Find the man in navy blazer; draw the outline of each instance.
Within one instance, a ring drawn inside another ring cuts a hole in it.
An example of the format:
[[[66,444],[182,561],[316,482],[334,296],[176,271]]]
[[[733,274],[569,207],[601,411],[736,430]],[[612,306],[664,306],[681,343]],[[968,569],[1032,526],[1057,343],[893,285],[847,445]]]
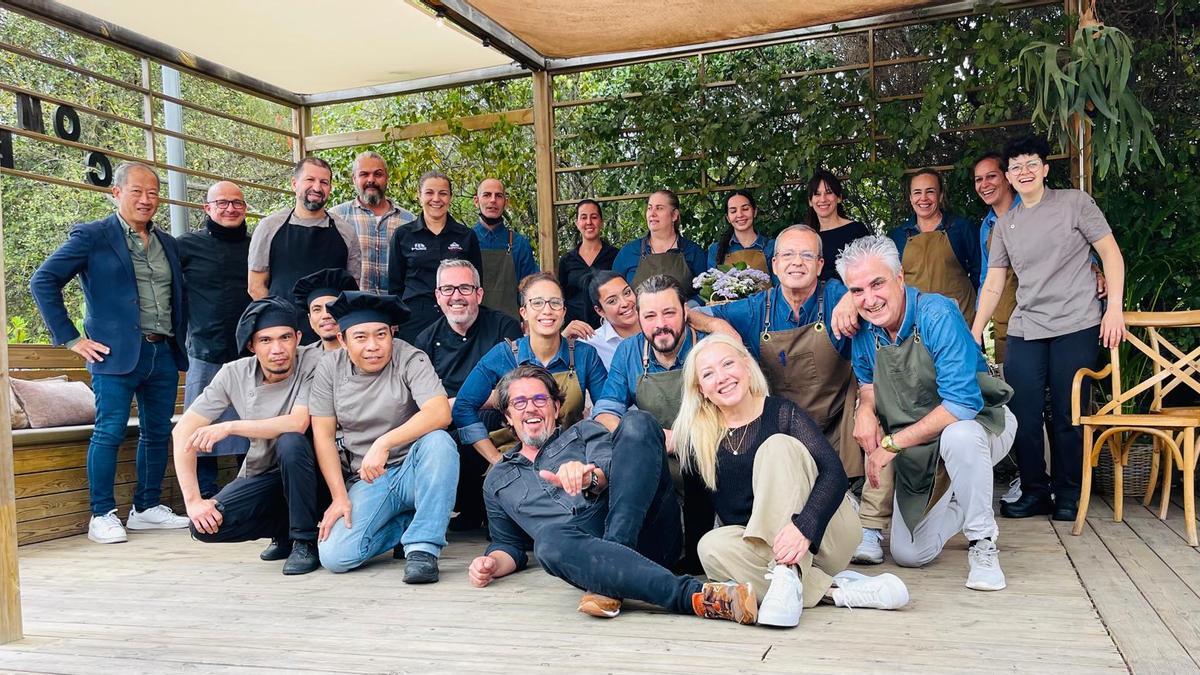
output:
[[[88,538],[99,543],[126,542],[126,531],[117,515],[114,491],[118,447],[125,437],[132,399],[136,396],[139,415],[139,441],[137,451],[137,486],[127,524],[133,530],[185,528],[190,522],[160,503],[180,371],[186,371],[189,360],[183,347],[187,332],[184,281],[174,239],[151,223],[159,202],[159,178],[148,165],[130,162],[116,168],[112,192],[119,211],[101,220],[73,226],[66,242],[39,267],[30,280],[32,294],[55,345],[65,345],[83,357],[92,376],[97,415],[87,457],[91,512]],[[87,302],[82,337],[70,319],[63,300],[62,288],[78,276]]]

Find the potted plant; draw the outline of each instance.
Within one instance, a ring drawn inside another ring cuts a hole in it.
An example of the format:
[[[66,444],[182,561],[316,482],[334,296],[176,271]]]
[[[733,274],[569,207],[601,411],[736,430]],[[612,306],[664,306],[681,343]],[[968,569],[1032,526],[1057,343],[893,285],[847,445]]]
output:
[[[770,287],[770,278],[766,273],[754,268],[750,268],[744,261],[729,265],[719,265],[706,271],[693,279],[693,284],[707,304],[718,304],[748,297]]]

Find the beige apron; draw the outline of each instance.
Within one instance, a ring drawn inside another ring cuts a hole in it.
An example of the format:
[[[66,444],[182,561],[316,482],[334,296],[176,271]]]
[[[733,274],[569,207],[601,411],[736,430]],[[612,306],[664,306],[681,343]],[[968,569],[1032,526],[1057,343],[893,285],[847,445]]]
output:
[[[660,274],[664,274],[675,278],[684,290],[685,295],[690,296],[694,294],[692,283],[693,277],[681,250],[675,249],[661,253],[654,253],[650,252],[648,237],[642,241],[639,264],[633,280],[632,286],[635,291],[642,282],[651,277]]]
[[[557,417],[557,428],[561,430],[566,429],[582,419],[584,407],[584,398],[583,391],[575,371],[574,357],[575,341],[571,338],[568,342],[568,371],[552,374],[565,398]],[[491,432],[489,437],[500,453],[504,454],[516,446],[517,438],[512,428],[505,425],[504,428]],[[506,338],[505,342],[511,347],[515,362],[520,363],[517,342]]]
[[[650,342],[647,338],[643,346],[642,360],[643,372],[639,377],[635,391],[635,402],[638,408],[654,417],[664,429],[671,429],[681,406],[683,379],[683,368],[650,373],[648,369],[650,358]],[[682,479],[678,453],[669,454],[669,468],[678,494],[682,497]],[[695,331],[690,329],[693,347],[696,341]]]
[[[748,268],[759,270],[767,274],[771,273],[770,267],[763,251],[759,249],[744,249],[727,253],[724,260],[723,264],[728,265],[733,265],[739,262],[744,262]]]
[[[1016,307],[1016,293],[1018,281],[1014,271],[1010,267],[1006,276],[1006,283],[992,317],[994,332],[995,362],[1003,365],[1006,351],[1006,340],[1009,320]],[[995,233],[994,227],[989,233],[987,244],[990,250],[991,241]]]
[[[941,294],[957,302],[968,326],[972,325],[975,314],[976,292],[967,273],[955,255],[946,231],[939,229],[929,232],[923,232],[909,237],[904,250],[902,263],[906,284],[913,286],[924,292]]]
[[[511,227],[508,232],[507,250],[481,250],[483,268],[481,272],[481,282],[485,293],[481,304],[492,309],[505,313],[517,320],[521,320],[518,311],[518,286],[512,254],[514,235]]]
[[[857,387],[851,364],[834,348],[829,338],[824,320],[824,282],[815,289],[818,306],[817,320],[813,323],[791,329],[770,331],[773,291],[766,294],[765,316],[759,346],[759,362],[773,394],[784,396],[805,411],[823,431],[833,448],[838,452],[847,476],[854,477],[865,475],[863,452],[854,437],[854,408],[852,396]]]

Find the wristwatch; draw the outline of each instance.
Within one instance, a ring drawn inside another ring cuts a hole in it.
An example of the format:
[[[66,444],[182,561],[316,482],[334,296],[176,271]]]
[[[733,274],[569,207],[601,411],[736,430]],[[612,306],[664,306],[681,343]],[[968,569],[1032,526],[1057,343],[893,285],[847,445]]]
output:
[[[598,496],[599,479],[597,472],[593,470],[591,474],[591,479],[588,485],[583,488],[583,491],[586,497],[594,498]]]
[[[903,452],[904,448],[895,443],[893,435],[885,435],[881,440],[880,445],[883,449],[895,454]]]

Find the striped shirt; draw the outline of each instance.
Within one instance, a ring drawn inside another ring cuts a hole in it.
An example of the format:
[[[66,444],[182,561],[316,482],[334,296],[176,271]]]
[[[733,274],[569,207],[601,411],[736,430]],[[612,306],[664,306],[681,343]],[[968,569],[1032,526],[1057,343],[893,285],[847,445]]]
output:
[[[397,228],[416,219],[415,214],[397,206],[389,200],[390,210],[382,216],[377,216],[368,208],[360,204],[358,198],[335,206],[329,211],[353,225],[359,241],[362,254],[362,266],[360,280],[360,290],[377,294],[386,294],[387,288],[388,258],[390,239]]]

